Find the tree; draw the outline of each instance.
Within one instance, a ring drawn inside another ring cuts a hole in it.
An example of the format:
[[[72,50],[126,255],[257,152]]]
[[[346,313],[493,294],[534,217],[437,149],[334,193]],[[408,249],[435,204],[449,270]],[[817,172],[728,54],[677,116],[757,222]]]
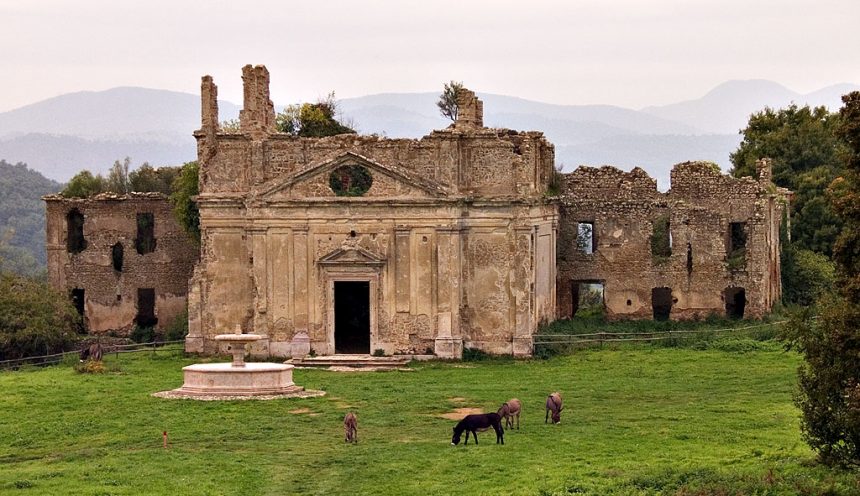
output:
[[[837,264],[838,296],[820,302],[821,311],[817,321],[812,319],[812,312],[808,309],[793,318],[786,330],[787,343],[802,353],[804,361],[799,370],[799,386],[795,401],[802,413],[801,426],[805,440],[819,453],[823,461],[831,463],[860,465],[860,257],[860,256],[860,91],[843,96],[844,107],[840,110],[841,121],[837,134],[848,150],[845,170],[832,183],[829,190],[832,208],[842,221],[842,227],[833,249],[833,257]]]
[[[0,360],[11,359],[48,354],[63,351],[73,342],[76,330],[80,327],[80,317],[70,303],[68,298],[52,290],[46,283],[29,278],[6,273],[0,275]]]
[[[157,192],[169,195],[172,190],[172,184],[179,175],[180,167],[164,167],[154,168],[145,162],[137,169],[129,173],[129,190],[136,192]]]
[[[839,175],[843,168],[840,156],[845,151],[845,144],[835,135],[840,122],[839,114],[829,113],[825,107],[801,107],[793,104],[786,108],[777,110],[767,108],[750,116],[747,127],[741,131],[744,137],[739,147],[730,157],[733,166],[732,174],[737,177],[758,175],[754,165],[759,158],[768,157],[773,160],[773,180],[776,185],[788,188],[796,193],[791,206],[792,226],[791,239],[798,249],[807,249],[830,256],[836,236],[840,229],[840,222],[826,198],[826,190],[831,181]]]
[[[199,211],[196,203],[193,198],[199,194],[199,167],[197,161],[185,163],[181,168],[178,175],[172,185],[172,192],[170,196],[170,200],[173,205],[173,209],[174,215],[179,223],[184,229],[188,233],[199,243],[200,239],[200,228]]]
[[[356,132],[351,125],[344,124],[337,119],[337,102],[333,91],[326,98],[318,100],[315,104],[308,103],[292,105],[285,108],[283,112],[276,115],[276,128],[281,132],[304,137],[323,137]]]
[[[457,121],[459,107],[458,100],[461,92],[464,88],[463,83],[451,80],[450,82],[445,84],[437,104],[441,114],[453,121]]]
[[[107,190],[107,186],[104,177],[99,174],[93,175],[89,170],[83,170],[74,176],[60,194],[68,198],[87,198],[103,192]]]
[[[130,191],[129,176],[129,172],[131,161],[130,157],[126,157],[122,162],[116,160],[110,170],[108,176],[106,186],[107,190],[119,194],[125,194]]]

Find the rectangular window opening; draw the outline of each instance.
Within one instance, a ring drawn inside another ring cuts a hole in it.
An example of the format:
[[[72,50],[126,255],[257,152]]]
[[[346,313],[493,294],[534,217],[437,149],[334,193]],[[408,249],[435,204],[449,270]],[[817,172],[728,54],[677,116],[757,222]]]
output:
[[[137,291],[137,314],[134,321],[138,326],[143,328],[148,327],[153,327],[157,324],[158,320],[155,314],[155,292],[154,288],[139,288]]]
[[[737,269],[742,268],[745,264],[747,240],[746,222],[730,222],[727,243],[727,262],[730,269]]]
[[[594,222],[589,222],[583,221],[577,223],[577,237],[576,244],[579,251],[585,254],[592,254],[596,251],[597,243]]]
[[[665,214],[654,220],[650,242],[651,242],[651,252],[653,257],[662,259],[667,258],[672,255],[672,243],[670,219],[669,215]]]
[[[138,213],[136,217],[137,223],[137,236],[135,240],[135,246],[138,253],[142,255],[155,251],[156,245],[156,240],[154,234],[154,215],[149,212],[144,213]]]
[[[87,242],[85,238],[83,229],[84,223],[84,216],[78,209],[74,208],[68,212],[66,220],[67,220],[67,251],[74,254],[79,253],[85,250],[87,246]]]

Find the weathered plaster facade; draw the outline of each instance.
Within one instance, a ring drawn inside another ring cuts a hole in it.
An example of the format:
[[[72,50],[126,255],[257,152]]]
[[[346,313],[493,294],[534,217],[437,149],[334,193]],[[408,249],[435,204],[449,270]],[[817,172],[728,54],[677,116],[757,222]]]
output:
[[[770,163],[765,160],[759,162],[759,181],[748,177],[738,179],[722,174],[713,163],[689,162],[676,165],[671,174],[671,191],[664,193],[658,192],[655,181],[639,168],[626,173],[612,167],[582,167],[564,176],[561,198],[557,274],[558,318],[572,317],[576,282],[603,284],[605,309],[608,318],[653,318],[654,288],[663,288],[671,297],[670,319],[692,319],[730,313],[755,318],[765,315],[781,297],[779,245],[779,228],[790,194],[787,190],[775,187],[770,181]],[[668,222],[671,255],[654,256],[651,241],[655,225],[661,219]],[[593,225],[593,249],[582,249],[582,243],[577,244],[580,222]],[[746,246],[732,250],[732,223]]]
[[[461,97],[457,122],[417,140],[346,134],[323,138],[302,138],[277,132],[267,70],[261,66],[243,68],[244,100],[239,133],[226,133],[219,128],[216,86],[208,75],[202,80],[202,126],[196,133],[200,174],[201,245],[191,281],[187,281],[197,254],[174,222],[164,197],[138,195],[78,200],[47,197],[50,282],[57,288],[86,288],[86,315],[92,330],[127,329],[139,309],[133,292],[140,288],[155,288],[159,327],[182,309],[188,289],[189,331],[185,349],[209,354],[219,351],[213,336],[239,328],[265,336],[251,351],[259,355],[290,356],[294,342],[308,342],[317,354],[386,352],[461,357],[464,346],[503,354],[530,355],[533,335],[542,322],[575,315],[578,289],[583,284],[602,284],[606,316],[611,319],[697,319],[711,314],[762,317],[780,297],[779,227],[791,193],[772,184],[769,161],[759,161],[759,180],[724,176],[713,163],[689,162],[674,166],[670,192],[662,193],[645,171],[582,167],[566,175],[554,172],[554,147],[540,133],[484,128],[482,103],[468,90]],[[135,214],[143,209],[156,213],[156,252],[139,256],[133,248]],[[79,209],[89,247],[72,254],[68,239],[71,209]],[[111,267],[111,246],[125,244],[129,268],[120,273]],[[581,225],[591,228],[583,245]]]
[[[369,312],[369,344],[362,349],[365,354],[380,349],[388,353],[433,353],[445,357],[460,357],[464,345],[496,353],[527,355],[532,351],[532,335],[540,322],[555,318],[555,260],[558,207],[546,198],[554,161],[554,148],[540,133],[483,128],[481,102],[469,91],[461,101],[457,123],[418,140],[346,135],[323,138],[300,138],[276,132],[266,67],[244,67],[244,108],[240,115],[241,133],[229,134],[219,131],[216,87],[207,75],[202,82],[202,127],[196,134],[200,167],[201,259],[191,283],[188,351],[215,352],[214,335],[236,328],[266,336],[255,352],[287,357],[294,335],[306,332],[316,354],[334,354],[349,337],[337,335],[338,301],[334,294],[356,281],[356,313]],[[362,196],[338,196],[331,184],[346,171],[358,168],[371,176],[372,183]]]
[[[101,333],[111,331],[126,335],[140,318],[162,330],[184,313],[189,279],[198,256],[198,248],[175,220],[166,196],[156,193],[132,193],[128,195],[101,194],[89,199],[67,198],[57,195],[46,196],[48,278],[51,286],[72,295],[91,333]]]

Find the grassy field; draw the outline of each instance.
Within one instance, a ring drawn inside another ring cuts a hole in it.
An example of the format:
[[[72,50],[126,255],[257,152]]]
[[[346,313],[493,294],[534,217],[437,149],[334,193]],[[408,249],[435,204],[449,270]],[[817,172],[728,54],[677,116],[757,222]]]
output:
[[[791,403],[798,357],[767,341],[746,352],[666,348],[646,346],[584,351],[543,361],[495,361],[415,364],[409,372],[343,373],[315,370],[296,370],[296,383],[329,393],[323,398],[235,402],[202,402],[153,398],[150,393],[177,387],[182,383],[180,367],[195,361],[166,351],[107,357],[108,367],[119,370],[101,375],[80,375],[68,365],[0,374],[0,494],[69,494],[92,495],[135,494],[328,494],[455,494],[522,495],[545,494],[829,494],[860,494],[859,474],[819,467],[799,434],[798,413]],[[463,406],[494,410],[510,396],[523,400],[522,430],[506,432],[504,447],[495,444],[492,432],[480,434],[480,445],[449,446],[453,421],[438,416]],[[561,390],[566,403],[561,425],[544,425],[543,402],[547,392]],[[342,416],[349,408],[359,415],[359,445],[343,444]],[[170,449],[162,449],[163,430],[169,431]]]

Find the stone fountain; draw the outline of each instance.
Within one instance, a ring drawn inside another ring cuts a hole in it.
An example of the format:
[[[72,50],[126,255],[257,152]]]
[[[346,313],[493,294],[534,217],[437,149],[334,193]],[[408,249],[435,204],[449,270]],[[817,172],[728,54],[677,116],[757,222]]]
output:
[[[210,363],[189,365],[183,368],[184,382],[182,388],[155,394],[161,397],[177,398],[218,399],[232,399],[269,398],[300,396],[317,396],[325,393],[314,391],[305,392],[303,387],[295,385],[292,379],[293,365],[280,363],[258,362],[245,362],[246,346],[264,337],[256,334],[243,334],[240,326],[236,325],[236,333],[215,335],[214,340],[227,344],[228,351],[233,355],[232,363]]]

